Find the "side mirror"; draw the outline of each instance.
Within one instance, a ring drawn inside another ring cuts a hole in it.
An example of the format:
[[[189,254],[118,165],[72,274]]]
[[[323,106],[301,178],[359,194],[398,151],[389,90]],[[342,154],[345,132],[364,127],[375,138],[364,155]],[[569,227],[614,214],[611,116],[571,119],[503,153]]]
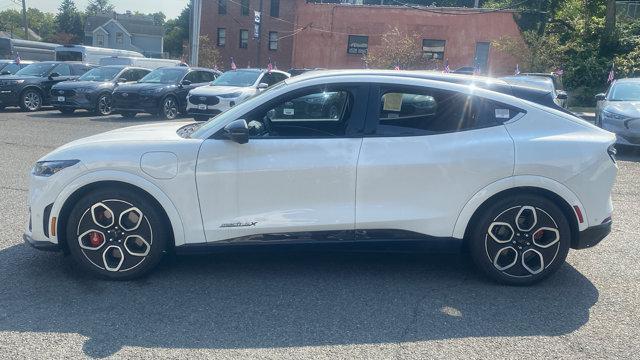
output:
[[[60,74],[56,72],[52,72],[51,74],[50,72],[49,79],[52,79],[60,76]]]
[[[257,87],[260,91],[261,90],[265,89],[269,87],[269,84],[265,83],[259,83]]]
[[[181,83],[181,85],[188,86],[192,84],[193,83],[189,80],[183,80]]]
[[[604,93],[600,93],[596,95],[595,94],[595,99],[598,101],[604,101],[606,96],[605,95]]]
[[[226,138],[239,144],[246,144],[249,140],[249,129],[247,123],[244,119],[238,119],[226,125],[223,130],[223,133]]]
[[[561,100],[567,100],[568,98],[568,97],[567,93],[563,91],[559,91],[558,93],[557,91],[557,98]]]

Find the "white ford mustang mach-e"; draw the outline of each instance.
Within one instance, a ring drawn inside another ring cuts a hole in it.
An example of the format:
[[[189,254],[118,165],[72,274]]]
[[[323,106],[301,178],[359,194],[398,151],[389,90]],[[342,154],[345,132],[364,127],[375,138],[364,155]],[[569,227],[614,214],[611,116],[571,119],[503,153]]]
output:
[[[615,136],[571,115],[481,87],[422,78],[404,72],[342,71],[313,73],[286,80],[206,122],[143,125],[108,132],[68,143],[39,160],[32,170],[29,199],[31,216],[24,239],[37,248],[65,250],[89,272],[115,279],[133,278],[151,270],[166,251],[189,251],[250,244],[402,242],[413,241],[464,244],[479,268],[496,281],[512,284],[530,284],[549,276],[562,265],[570,248],[581,249],[595,245],[610,232],[612,208],[610,194],[617,172],[613,147]]]

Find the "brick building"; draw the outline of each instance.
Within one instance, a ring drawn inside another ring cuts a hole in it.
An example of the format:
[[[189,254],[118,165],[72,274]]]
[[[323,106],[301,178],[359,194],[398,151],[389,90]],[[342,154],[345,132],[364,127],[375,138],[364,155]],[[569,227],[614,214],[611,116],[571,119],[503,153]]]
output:
[[[239,67],[250,65],[265,67],[270,57],[280,69],[297,68],[360,68],[364,67],[363,53],[381,44],[381,34],[392,27],[398,27],[403,33],[420,35],[423,54],[427,58],[448,59],[450,67],[475,66],[490,74],[504,74],[512,72],[516,61],[509,56],[491,49],[491,42],[503,36],[521,37],[512,11],[499,11],[484,9],[458,8],[414,8],[386,5],[355,5],[339,1],[327,2],[300,0],[205,0],[203,6],[202,31],[217,43],[226,65],[232,56]],[[262,1],[262,8],[260,42],[260,52],[254,37],[254,10],[258,10]]]

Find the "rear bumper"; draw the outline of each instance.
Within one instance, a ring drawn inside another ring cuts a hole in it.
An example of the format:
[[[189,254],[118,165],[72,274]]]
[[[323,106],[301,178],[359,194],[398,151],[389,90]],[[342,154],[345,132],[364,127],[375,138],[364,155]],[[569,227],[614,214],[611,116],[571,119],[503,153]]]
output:
[[[601,241],[611,232],[612,221],[610,220],[606,222],[599,225],[593,226],[579,232],[577,240],[570,246],[574,249],[584,249],[592,247],[596,245]]]

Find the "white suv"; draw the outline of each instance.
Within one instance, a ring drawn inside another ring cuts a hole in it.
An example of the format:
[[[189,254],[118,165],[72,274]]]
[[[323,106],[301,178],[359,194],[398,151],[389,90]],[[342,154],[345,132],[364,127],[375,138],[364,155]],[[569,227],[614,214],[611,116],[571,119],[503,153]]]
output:
[[[271,86],[290,77],[288,73],[276,70],[252,69],[239,69],[226,72],[210,84],[196,88],[190,91],[187,104],[187,112],[198,121],[205,121],[214,116],[236,105],[250,97]]]
[[[24,239],[36,247],[68,251],[87,271],[109,278],[132,278],[152,270],[166,251],[186,252],[205,251],[221,246],[232,246],[301,243],[308,244],[433,243],[466,247],[481,270],[500,283],[530,284],[549,276],[562,265],[570,248],[581,249],[598,244],[611,230],[612,203],[609,195],[617,174],[613,147],[616,136],[567,113],[476,86],[426,79],[410,72],[344,71],[314,73],[285,80],[206,123],[154,124],[121,129],[81,139],[61,147],[39,160],[32,171],[29,200],[31,215]]]

